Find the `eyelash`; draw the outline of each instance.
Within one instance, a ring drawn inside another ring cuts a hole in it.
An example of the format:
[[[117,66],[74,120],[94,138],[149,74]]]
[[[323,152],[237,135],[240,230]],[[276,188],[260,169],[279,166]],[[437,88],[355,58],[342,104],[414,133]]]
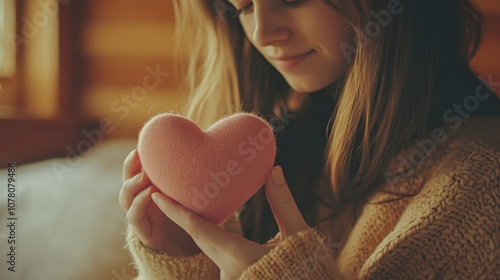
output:
[[[236,18],[237,17],[238,17],[242,14],[247,14],[253,6],[253,2],[249,2],[251,3],[240,9],[235,9],[233,5],[234,10],[232,16]],[[287,8],[291,9],[294,8],[298,8],[310,0],[296,0],[292,2],[289,2],[285,0],[282,0],[287,7]]]

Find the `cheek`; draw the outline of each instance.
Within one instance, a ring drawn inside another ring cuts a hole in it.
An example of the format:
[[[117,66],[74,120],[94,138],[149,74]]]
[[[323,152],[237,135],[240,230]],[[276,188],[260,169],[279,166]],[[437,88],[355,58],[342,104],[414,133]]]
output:
[[[332,74],[337,78],[343,74],[352,58],[351,47],[354,48],[353,41],[353,37],[349,36],[346,36],[346,34],[333,33],[325,36],[326,40],[323,41],[320,47],[323,52],[324,60],[325,65],[323,66]]]
[[[247,38],[253,43],[254,25],[252,21],[248,21],[240,20],[241,25]]]
[[[310,36],[314,36],[314,41],[318,44],[318,48],[326,55],[338,62],[347,62],[343,54],[342,47],[344,45],[354,46],[354,31],[352,27],[338,15],[329,13],[327,15],[323,15],[324,21],[321,21],[321,24],[317,24],[309,29]]]
[[[329,75],[331,80],[337,80],[346,70],[348,65],[351,60],[350,53],[346,51],[354,47],[354,33],[351,26],[342,20],[340,19],[334,20],[330,19],[329,21],[325,21],[325,24],[322,29],[318,27],[314,31],[315,40],[319,53],[320,60],[318,58],[317,63],[321,64],[319,68],[323,68],[325,80]],[[335,27],[325,31],[325,26]]]

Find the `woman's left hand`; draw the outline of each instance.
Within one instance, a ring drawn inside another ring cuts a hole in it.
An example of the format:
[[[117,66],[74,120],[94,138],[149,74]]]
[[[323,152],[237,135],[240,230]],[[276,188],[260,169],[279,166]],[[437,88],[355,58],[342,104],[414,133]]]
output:
[[[272,210],[275,219],[278,225],[280,232],[275,238],[266,244],[262,245],[256,242],[250,241],[239,235],[228,232],[216,225],[196,215],[161,193],[155,193],[152,195],[153,199],[165,215],[185,230],[193,239],[196,243],[214,262],[220,269],[220,275],[222,280],[237,279],[247,267],[255,263],[286,237],[307,229],[308,227],[295,202],[285,180],[281,167],[275,166],[266,182],[265,187],[266,196]]]

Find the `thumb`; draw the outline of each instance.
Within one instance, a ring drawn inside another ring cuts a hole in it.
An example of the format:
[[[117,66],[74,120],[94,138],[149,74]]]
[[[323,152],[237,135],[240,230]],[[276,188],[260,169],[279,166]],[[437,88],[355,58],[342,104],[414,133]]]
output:
[[[283,237],[286,237],[307,229],[308,227],[296,204],[284,177],[283,172],[281,167],[275,166],[272,170],[270,175],[267,180],[265,187],[266,196],[276,221]]]

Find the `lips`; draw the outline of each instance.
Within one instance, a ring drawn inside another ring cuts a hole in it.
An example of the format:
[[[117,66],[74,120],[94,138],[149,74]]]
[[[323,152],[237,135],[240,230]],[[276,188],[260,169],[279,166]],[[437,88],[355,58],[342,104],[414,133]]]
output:
[[[310,54],[314,52],[314,50],[313,50],[297,55],[292,55],[282,56],[274,58],[276,67],[282,70],[290,70],[292,69],[306,59]]]
[[[300,54],[294,55],[286,55],[272,58],[275,60],[280,61],[288,61],[302,56],[308,54],[312,52],[313,50]]]

